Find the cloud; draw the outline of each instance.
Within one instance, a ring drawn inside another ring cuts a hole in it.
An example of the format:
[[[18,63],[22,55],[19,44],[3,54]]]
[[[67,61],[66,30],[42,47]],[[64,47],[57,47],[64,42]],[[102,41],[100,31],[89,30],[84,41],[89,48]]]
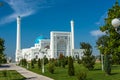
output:
[[[98,26],[104,25],[104,19],[107,18],[108,14],[107,16],[107,12],[105,12],[99,19],[95,24]]]
[[[12,22],[16,20],[16,18],[18,15],[22,17],[26,17],[34,14],[40,9],[47,8],[51,6],[49,5],[53,2],[48,1],[50,2],[48,4],[47,0],[4,0],[10,7],[13,11],[13,13],[8,15],[4,17],[0,20],[0,24],[3,24]]]
[[[96,37],[101,36],[107,34],[104,32],[99,31],[101,30],[95,30],[90,32],[91,35]]]

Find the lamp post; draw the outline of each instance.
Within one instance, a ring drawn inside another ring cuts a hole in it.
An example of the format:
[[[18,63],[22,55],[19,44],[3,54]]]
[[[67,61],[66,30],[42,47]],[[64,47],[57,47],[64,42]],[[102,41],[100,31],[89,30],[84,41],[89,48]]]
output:
[[[120,34],[120,18],[114,18],[111,22],[112,26],[114,27],[116,32]]]

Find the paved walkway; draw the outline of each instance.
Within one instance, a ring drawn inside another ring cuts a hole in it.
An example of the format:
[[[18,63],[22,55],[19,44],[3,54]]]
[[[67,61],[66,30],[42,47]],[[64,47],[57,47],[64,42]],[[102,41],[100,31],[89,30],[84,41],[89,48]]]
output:
[[[52,79],[42,75],[37,74],[26,69],[19,66],[17,66],[13,63],[9,64],[5,64],[0,67],[0,70],[15,70],[23,76],[26,77],[26,80],[54,80]]]

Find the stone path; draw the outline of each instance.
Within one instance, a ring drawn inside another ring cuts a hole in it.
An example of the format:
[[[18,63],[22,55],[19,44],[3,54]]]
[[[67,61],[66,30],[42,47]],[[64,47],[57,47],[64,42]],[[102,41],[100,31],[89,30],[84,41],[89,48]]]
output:
[[[23,76],[26,77],[26,80],[54,80],[50,78],[42,75],[37,74],[26,69],[19,66],[17,66],[13,63],[9,64],[5,64],[0,67],[0,70],[15,70]]]

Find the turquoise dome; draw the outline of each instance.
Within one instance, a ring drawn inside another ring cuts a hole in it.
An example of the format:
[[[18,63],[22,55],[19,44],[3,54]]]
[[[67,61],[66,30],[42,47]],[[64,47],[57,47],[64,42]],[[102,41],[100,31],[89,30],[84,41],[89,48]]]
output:
[[[45,39],[44,36],[40,36],[36,38],[35,42],[36,43],[34,44],[39,43],[39,41]]]

